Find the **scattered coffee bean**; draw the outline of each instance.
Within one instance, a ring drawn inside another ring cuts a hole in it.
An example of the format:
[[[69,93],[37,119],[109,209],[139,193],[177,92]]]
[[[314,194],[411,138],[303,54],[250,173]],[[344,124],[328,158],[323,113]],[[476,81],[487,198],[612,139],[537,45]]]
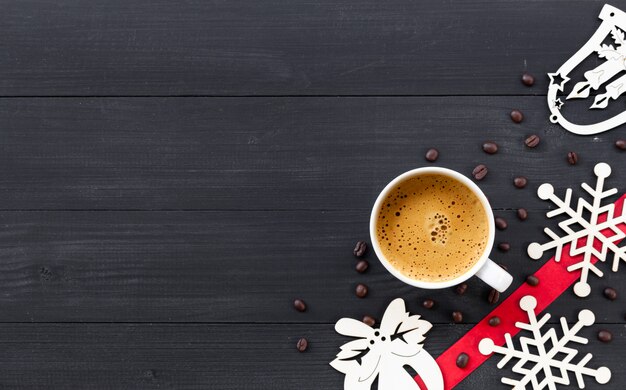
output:
[[[455,323],[461,323],[463,319],[463,316],[461,312],[459,311],[454,311],[452,314],[452,318]]]
[[[461,368],[465,368],[467,365],[469,361],[469,357],[466,353],[462,353],[460,354],[459,354],[456,360],[456,363],[457,367]]]
[[[617,299],[617,291],[614,289],[610,287],[608,287],[604,289],[603,293],[606,298],[612,301]]]
[[[425,157],[427,161],[432,162],[436,161],[439,155],[439,153],[437,149],[431,148],[426,153]]]
[[[366,315],[365,315],[362,320],[362,322],[371,327],[373,327],[374,326],[376,322],[374,318],[370,316]]]
[[[501,263],[498,263],[499,266],[506,271],[508,271],[508,267],[505,265]]]
[[[618,149],[622,150],[626,150],[626,140],[622,139],[620,139],[615,141],[615,145]]]
[[[425,299],[422,304],[424,308],[429,309],[433,308],[434,304],[435,304],[434,300],[430,299]]]
[[[510,112],[510,116],[512,121],[516,123],[521,123],[523,120],[523,116],[522,112],[516,109]]]
[[[480,164],[473,169],[472,174],[474,178],[474,179],[479,181],[484,179],[488,172],[488,168],[484,164]]]
[[[522,176],[520,176],[514,178],[514,186],[517,188],[521,188],[519,189],[526,187],[528,181],[526,177]]]
[[[490,318],[488,322],[490,326],[498,326],[501,322],[500,318],[498,316],[494,316]]]
[[[578,157],[577,153],[573,152],[568,152],[567,156],[567,160],[570,165],[576,165],[578,161]]]
[[[498,244],[498,249],[503,252],[508,252],[510,249],[510,244],[507,242],[502,242]]]
[[[308,343],[307,339],[303,338],[300,338],[298,341],[296,346],[298,351],[301,352],[305,352],[308,347]]]
[[[482,148],[484,152],[489,154],[493,154],[497,153],[498,149],[498,145],[496,143],[492,141],[488,141],[488,142],[483,143]]]
[[[368,293],[368,289],[366,285],[362,284],[358,284],[356,287],[355,292],[357,296],[357,297],[362,298],[366,297]]]
[[[458,295],[462,295],[467,291],[468,285],[465,283],[460,283],[462,284],[457,285],[455,290]]]
[[[306,311],[307,306],[306,305],[304,301],[300,299],[295,299],[293,303],[294,307],[297,311],[302,312]]]
[[[528,215],[527,209],[521,208],[517,210],[517,215],[519,219],[523,221],[527,219]]]
[[[540,137],[537,135],[533,135],[535,134],[528,136],[524,141],[526,146],[530,148],[535,148],[540,142]]]
[[[492,289],[489,294],[488,299],[489,304],[494,304],[498,302],[500,297],[500,294],[497,290],[493,289]]]
[[[368,268],[369,267],[369,263],[365,260],[359,260],[356,265],[355,267],[356,271],[360,273],[364,273]]]
[[[598,340],[599,340],[606,343],[610,342],[612,339],[612,334],[610,331],[606,330],[600,330],[598,333]]]
[[[532,75],[528,73],[524,73],[521,78],[522,83],[527,86],[531,86],[533,85],[535,80],[533,75],[532,77]]]
[[[358,241],[353,251],[354,256],[358,257],[362,257],[365,253],[367,249],[367,245],[366,242],[362,241]]]
[[[508,225],[507,221],[504,218],[500,217],[496,217],[495,219],[495,223],[496,227],[500,230],[504,230],[507,229]]]
[[[528,275],[526,279],[526,283],[531,286],[537,286],[539,283],[539,278],[534,275]]]

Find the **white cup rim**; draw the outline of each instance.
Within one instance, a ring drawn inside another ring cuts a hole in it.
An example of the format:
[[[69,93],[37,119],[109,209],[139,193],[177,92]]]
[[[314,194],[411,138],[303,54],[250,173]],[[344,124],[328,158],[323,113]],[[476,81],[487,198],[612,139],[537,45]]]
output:
[[[475,183],[461,173],[447,168],[439,167],[421,167],[405,172],[393,179],[381,192],[377,198],[372,209],[370,220],[370,236],[373,248],[379,260],[392,275],[405,283],[416,287],[428,289],[437,289],[455,286],[465,281],[476,274],[483,266],[487,261],[493,245],[495,237],[495,226],[493,212],[489,203],[485,195]],[[437,174],[447,176],[457,180],[466,185],[478,198],[481,202],[484,209],[487,214],[489,234],[487,244],[479,260],[466,272],[458,277],[451,280],[439,282],[429,282],[412,279],[406,276],[396,269],[391,264],[384,255],[380,247],[376,232],[376,225],[379,211],[382,203],[386,198],[390,191],[400,182],[413,177],[420,176],[426,174]]]

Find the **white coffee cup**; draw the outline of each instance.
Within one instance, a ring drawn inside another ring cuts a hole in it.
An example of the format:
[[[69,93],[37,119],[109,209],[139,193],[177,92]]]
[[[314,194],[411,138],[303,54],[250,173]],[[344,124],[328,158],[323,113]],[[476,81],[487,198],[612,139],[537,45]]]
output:
[[[446,288],[460,284],[475,275],[493,288],[500,292],[504,291],[509,287],[513,280],[512,276],[488,257],[493,245],[495,234],[494,218],[491,207],[486,197],[476,184],[465,176],[453,170],[437,167],[424,167],[405,172],[391,181],[383,190],[378,197],[373,207],[370,219],[370,234],[373,248],[380,261],[393,276],[410,285],[421,288],[432,289]],[[433,174],[447,176],[456,180],[467,186],[477,197],[481,201],[483,208],[487,215],[488,227],[488,242],[479,260],[465,273],[454,279],[440,282],[430,282],[413,279],[406,276],[396,269],[383,254],[377,235],[376,226],[379,212],[383,203],[389,194],[399,183],[411,178],[429,174]]]

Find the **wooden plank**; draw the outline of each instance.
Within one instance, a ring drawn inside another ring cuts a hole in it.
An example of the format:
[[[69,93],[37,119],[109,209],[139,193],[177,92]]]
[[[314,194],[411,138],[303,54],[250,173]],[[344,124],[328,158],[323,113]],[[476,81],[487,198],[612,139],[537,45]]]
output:
[[[612,143],[623,134],[622,129],[592,137],[575,136],[548,122],[544,97],[461,97],[417,98],[384,98],[74,98],[0,99],[0,208],[8,210],[88,209],[249,210],[337,210],[354,209],[366,212],[386,183],[401,172],[428,164],[423,157],[428,147],[436,147],[442,152],[436,164],[458,170],[468,176],[478,163],[487,163],[491,172],[480,184],[495,208],[547,208],[547,204],[533,195],[537,187],[546,180],[561,188],[592,179],[592,167],[600,160],[610,161],[616,168],[624,165],[626,155],[615,148]],[[481,151],[481,143],[494,139],[500,146],[500,152],[492,157]],[[533,132],[543,137],[540,146],[532,151],[522,141]],[[522,124],[515,124],[508,118],[511,108],[522,109],[527,117]],[[524,191],[513,188],[512,181],[516,175],[527,175],[530,184]],[[580,153],[580,164],[575,167],[568,166],[564,158],[570,149]],[[626,180],[626,170],[616,169],[609,182],[614,186]],[[587,116],[585,107],[572,113]]]
[[[599,25],[598,15],[604,1],[557,1],[526,2],[522,7],[517,1],[441,2],[354,0],[331,0],[310,2],[286,0],[252,1],[138,1],[113,0],[98,3],[73,0],[54,1],[30,0],[3,3],[0,19],[0,34],[3,38],[0,60],[0,96],[193,95],[366,95],[545,94],[547,89],[546,73],[554,71],[587,40]],[[537,76],[537,86],[531,90],[520,83],[520,74],[527,69]]]
[[[473,278],[465,296],[459,296],[451,289],[432,291],[413,288],[393,278],[369,251],[370,270],[363,275],[354,270],[355,260],[351,252],[355,242],[360,239],[368,240],[367,214],[357,211],[300,211],[218,212],[38,211],[38,212],[0,212],[0,322],[60,322],[73,321],[120,322],[281,322],[332,323],[342,316],[361,318],[365,313],[380,319],[386,306],[393,298],[404,297],[412,311],[424,314],[436,323],[450,323],[452,311],[462,310],[468,323],[479,321],[493,309],[486,300],[490,288]],[[532,241],[545,239],[540,226],[556,227],[534,212],[526,222],[517,221],[511,212],[506,212],[510,225],[506,231],[497,233],[496,239],[510,241],[513,249],[505,254],[493,250],[492,258],[508,267],[515,278],[513,288],[519,285],[544,262],[530,260],[525,253],[525,246]],[[605,286],[624,286],[624,272],[613,273],[604,265],[604,279],[592,278],[593,294],[586,300],[576,299],[570,290],[553,305],[569,317],[583,307],[593,307],[599,320],[606,322],[624,321],[618,301],[609,303],[601,294]],[[306,313],[296,312],[291,305],[294,298],[303,298],[309,306]],[[358,299],[353,291],[359,282],[369,286],[367,299]],[[429,311],[420,306],[425,298],[435,298],[437,307]]]
[[[243,325],[81,324],[1,324],[0,329],[0,383],[4,388],[19,389],[52,388],[129,389],[269,389],[297,389],[342,388],[343,376],[328,365],[338,351],[339,346],[350,339],[335,334],[331,324],[311,325]],[[580,347],[581,352],[593,352],[594,358],[589,367],[607,366],[613,371],[613,380],[602,389],[618,389],[623,382],[626,365],[623,359],[615,359],[626,347],[623,325],[602,325],[614,333],[613,343],[603,345],[595,339],[596,325],[581,332],[590,339],[590,344]],[[463,325],[442,325],[434,327],[429,333],[424,346],[432,355],[437,356],[469,328]],[[499,388],[501,376],[508,372],[495,369],[497,358],[492,358],[463,382],[456,389]],[[296,351],[295,343],[302,335],[310,340],[310,349],[302,354]],[[597,389],[597,384],[590,378],[586,388]]]

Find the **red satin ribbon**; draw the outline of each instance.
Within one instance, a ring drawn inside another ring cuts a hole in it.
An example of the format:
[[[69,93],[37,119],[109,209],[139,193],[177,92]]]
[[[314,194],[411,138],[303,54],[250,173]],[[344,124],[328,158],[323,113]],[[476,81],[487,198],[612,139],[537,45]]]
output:
[[[510,333],[513,337],[521,330],[515,327],[517,321],[527,322],[526,313],[518,307],[521,297],[532,294],[537,300],[536,313],[541,312],[574,283],[579,279],[580,271],[568,272],[567,267],[577,263],[582,259],[583,255],[573,257],[569,256],[570,244],[563,248],[560,262],[556,262],[553,257],[547,261],[535,274],[540,281],[539,285],[534,287],[524,283],[505,300],[466,334],[448,349],[441,354],[436,360],[443,373],[445,390],[452,389],[490,357],[481,354],[478,350],[478,344],[482,339],[487,337],[492,339],[496,345],[505,345],[504,333]],[[458,355],[463,352],[469,355],[469,364],[462,369],[455,366]],[[616,217],[620,215],[626,197],[625,193],[615,204],[615,211]],[[502,322],[494,328],[487,323],[492,316],[498,316]],[[608,237],[614,234],[609,228],[602,232]],[[601,215],[598,222],[606,221],[606,215]],[[600,248],[601,244],[597,239],[593,247]],[[626,232],[626,223],[619,226],[622,231]],[[586,238],[582,238],[579,242],[581,246]],[[594,263],[598,260],[593,258]]]

